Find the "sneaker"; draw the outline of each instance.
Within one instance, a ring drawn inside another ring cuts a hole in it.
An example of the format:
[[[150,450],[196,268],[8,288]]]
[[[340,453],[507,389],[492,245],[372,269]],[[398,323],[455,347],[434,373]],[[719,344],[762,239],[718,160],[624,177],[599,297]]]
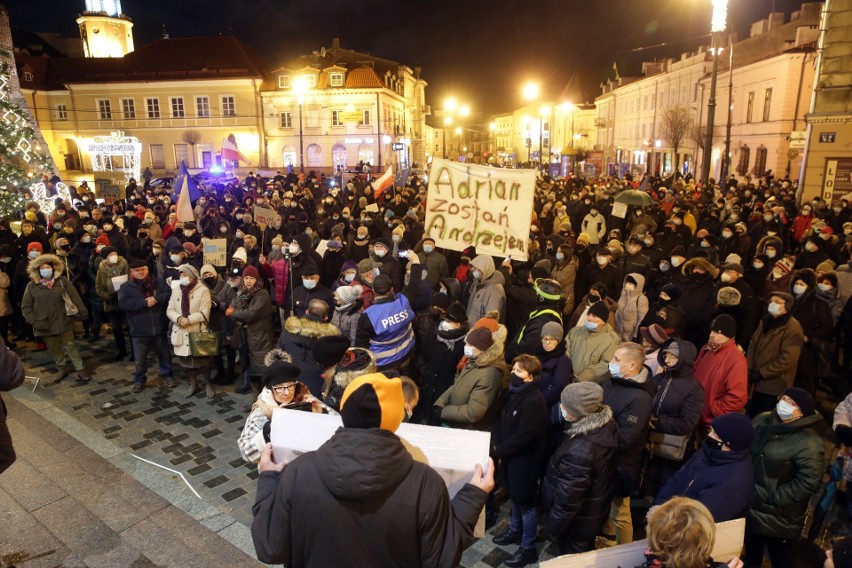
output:
[[[522,533],[512,533],[508,528],[505,532],[498,536],[493,539],[493,543],[499,546],[516,545],[520,545],[522,541]]]
[[[140,393],[142,392],[144,388],[144,384],[140,383],[134,383],[132,390],[133,393]]]
[[[537,550],[534,548],[531,549],[519,548],[514,555],[505,561],[504,565],[510,568],[521,568],[530,564],[538,563],[539,556]]]

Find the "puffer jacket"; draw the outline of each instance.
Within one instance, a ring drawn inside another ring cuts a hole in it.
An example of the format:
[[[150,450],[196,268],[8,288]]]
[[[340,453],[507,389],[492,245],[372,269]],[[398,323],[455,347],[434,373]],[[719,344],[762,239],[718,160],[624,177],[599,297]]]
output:
[[[562,390],[569,384],[574,381],[574,372],[571,359],[566,356],[565,343],[561,341],[552,352],[546,352],[540,347],[535,351],[541,363],[541,374],[538,383],[543,396],[548,407],[549,422],[554,425],[561,425],[563,422],[559,406]]]
[[[172,322],[171,343],[175,356],[191,356],[189,333],[204,331],[208,328],[208,323],[212,304],[209,291],[200,280],[196,280],[194,285],[189,294],[189,326],[181,328],[177,323],[178,319],[182,317],[182,292],[179,280],[175,278],[171,285],[171,295],[166,312],[168,319]]]
[[[484,317],[490,311],[497,311],[501,322],[505,320],[506,306],[506,302],[505,279],[500,271],[495,270],[488,276],[483,272],[482,282],[475,285],[472,289],[467,308],[467,313],[469,321],[473,323]]]
[[[698,344],[702,344],[702,337],[709,325],[716,308],[718,288],[714,281],[718,275],[718,271],[710,262],[703,258],[698,257],[691,259],[684,263],[681,270],[683,276],[679,285],[682,295],[677,304],[685,313],[684,338]],[[694,270],[698,267],[703,268],[707,273],[703,276],[695,275]]]
[[[370,359],[369,363],[363,370],[343,370],[336,366],[334,374],[324,383],[322,401],[339,413],[340,410],[340,404],[346,388],[352,381],[360,376],[377,372],[376,360],[374,355],[367,350],[362,350],[367,354]],[[272,353],[275,354],[284,352],[276,348]]]
[[[747,518],[749,533],[781,539],[793,539],[799,537],[803,528],[810,499],[822,486],[825,446],[823,440],[813,429],[823,421],[821,414],[813,414],[783,425],[775,411],[759,414],[753,421],[755,428],[755,438],[751,448],[755,474],[754,501]]]
[[[567,531],[577,539],[593,539],[600,531],[609,516],[611,499],[614,491],[616,454],[618,443],[617,427],[610,408],[604,404],[600,411],[584,417],[570,425],[561,444],[550,459],[542,487],[544,508],[547,512],[546,531],[554,536]]]
[[[670,338],[659,351],[657,359],[662,372],[653,378],[657,388],[653,401],[653,415],[656,430],[666,434],[679,435],[690,435],[698,424],[704,404],[704,390],[693,374],[693,366],[696,356],[696,350],[693,344],[684,340]],[[677,364],[670,368],[665,367],[664,351],[672,344],[677,344],[680,353]]]
[[[763,317],[752,337],[747,354],[748,369],[750,374],[759,373],[759,377],[754,386],[755,391],[779,397],[787,387],[792,386],[796,375],[798,362],[804,342],[804,333],[798,321],[789,313],[776,317],[769,315]]]
[[[638,273],[630,273],[623,279],[626,285],[628,276],[636,282],[635,290],[629,292],[623,288],[619,299],[616,314],[616,332],[622,341],[632,341],[638,336],[639,326],[647,313],[649,308],[648,300],[644,293],[645,277]]]
[[[363,306],[363,301],[357,298],[354,303],[348,306],[335,308],[331,318],[331,324],[340,330],[340,334],[346,337],[350,340],[350,344],[354,344],[359,321]]]
[[[79,312],[76,318],[85,319],[88,315],[87,309],[77,291],[68,278],[62,275],[63,263],[58,256],[50,254],[42,254],[31,260],[28,265],[27,272],[31,280],[25,288],[21,304],[22,314],[27,322],[32,325],[34,334],[41,337],[60,335],[72,329],[73,321],[66,313],[63,295],[67,293]],[[49,262],[54,268],[54,284],[51,289],[40,283],[39,266]]]
[[[118,306],[126,315],[130,336],[135,337],[150,337],[164,335],[167,331],[167,320],[165,316],[166,307],[172,292],[162,283],[150,275],[150,289],[148,295],[142,291],[142,282],[131,278],[118,289]],[[157,302],[151,307],[147,306],[147,297],[153,297]]]
[[[674,474],[654,498],[653,505],[660,505],[676,495],[697,500],[708,508],[717,523],[744,517],[750,509],[754,491],[754,470],[749,449],[737,451],[723,451],[705,445],[692,456],[683,467]]]
[[[490,454],[497,464],[509,496],[513,503],[525,508],[535,506],[538,480],[548,423],[546,404],[536,381],[531,381],[519,387],[510,387],[509,395],[497,425],[492,433]]]
[[[700,351],[698,357],[693,367],[693,374],[704,389],[704,408],[701,415],[701,423],[708,427],[713,418],[731,412],[742,412],[748,400],[748,368],[745,355],[741,352],[734,340],[730,340],[713,352],[705,346]]]
[[[605,325],[591,332],[584,327],[575,327],[569,330],[565,340],[566,350],[572,362],[577,381],[592,381],[603,384],[609,376],[608,365],[612,358],[619,343],[619,337],[609,324]]]
[[[124,257],[119,256],[117,264],[111,264],[108,260],[104,259],[99,265],[96,278],[96,291],[103,304],[103,311],[110,312],[118,309],[118,298],[117,293],[113,284],[112,278],[120,276],[126,276],[129,274],[128,263]]]
[[[242,286],[237,292],[231,305],[235,308],[230,317],[236,322],[237,332],[243,341],[247,342],[250,359],[250,374],[255,375],[261,375],[266,367],[264,360],[267,354],[275,345],[271,301],[268,292],[262,288],[257,289],[252,295],[247,294]]]
[[[441,420],[451,427],[489,431],[494,426],[499,415],[499,404],[503,391],[507,384],[508,370],[503,360],[504,344],[507,332],[505,326],[500,325],[497,332],[493,334],[493,344],[475,359],[466,359],[454,382],[438,399],[434,405],[441,407]]]

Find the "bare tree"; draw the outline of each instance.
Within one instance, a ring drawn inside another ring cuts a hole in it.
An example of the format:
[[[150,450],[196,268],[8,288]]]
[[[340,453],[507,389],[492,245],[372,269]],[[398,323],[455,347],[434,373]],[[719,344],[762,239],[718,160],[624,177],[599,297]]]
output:
[[[662,134],[669,146],[673,148],[675,161],[675,168],[677,171],[680,167],[680,161],[679,150],[681,146],[690,134],[694,121],[688,108],[679,106],[665,110],[662,116]]]
[[[193,164],[192,167],[195,168],[196,167],[195,160],[195,145],[200,141],[201,137],[201,133],[196,130],[186,130],[182,136],[182,140],[191,146],[192,150],[192,160]]]

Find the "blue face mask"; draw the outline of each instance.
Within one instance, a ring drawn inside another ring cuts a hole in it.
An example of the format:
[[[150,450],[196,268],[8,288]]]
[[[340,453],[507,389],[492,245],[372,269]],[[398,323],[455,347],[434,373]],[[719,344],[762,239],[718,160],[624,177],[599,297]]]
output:
[[[466,344],[463,349],[464,355],[468,357],[468,358],[472,358],[474,357],[473,348],[472,346]]]
[[[303,285],[306,289],[310,290],[315,288],[318,282],[310,279],[303,279]]]
[[[587,320],[584,324],[584,327],[589,331],[594,331],[598,328],[598,324],[595,323]]]
[[[44,268],[39,270],[41,277],[46,279],[52,277],[54,272],[52,268]]]
[[[614,377],[621,377],[621,367],[617,364],[614,362],[610,362],[608,366],[610,374]]]

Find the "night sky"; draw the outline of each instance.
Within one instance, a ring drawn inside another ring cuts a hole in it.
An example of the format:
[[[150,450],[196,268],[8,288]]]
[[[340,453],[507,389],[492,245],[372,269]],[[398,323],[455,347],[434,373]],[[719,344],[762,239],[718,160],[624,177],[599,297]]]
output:
[[[616,61],[621,75],[639,74],[642,61],[678,55],[708,41],[711,0],[491,0],[487,1],[339,0],[122,0],[122,9],[133,21],[137,47],[159,37],[164,24],[171,37],[228,33],[228,29],[277,65],[297,54],[331,46],[331,37],[341,37],[341,47],[367,52],[414,67],[421,66],[427,83],[427,102],[437,107],[446,96],[453,95],[483,114],[483,122],[490,113],[503,112],[521,105],[520,87],[527,80],[539,81],[546,99],[558,99],[576,72],[580,91],[561,97],[572,102],[592,101],[599,93],[599,83],[612,75],[612,61]],[[77,36],[75,18],[84,6],[83,0],[4,0],[14,27]],[[801,5],[804,0],[730,0],[729,23],[744,38],[752,24],[774,9],[788,13]],[[638,53],[635,48],[649,47]]]

